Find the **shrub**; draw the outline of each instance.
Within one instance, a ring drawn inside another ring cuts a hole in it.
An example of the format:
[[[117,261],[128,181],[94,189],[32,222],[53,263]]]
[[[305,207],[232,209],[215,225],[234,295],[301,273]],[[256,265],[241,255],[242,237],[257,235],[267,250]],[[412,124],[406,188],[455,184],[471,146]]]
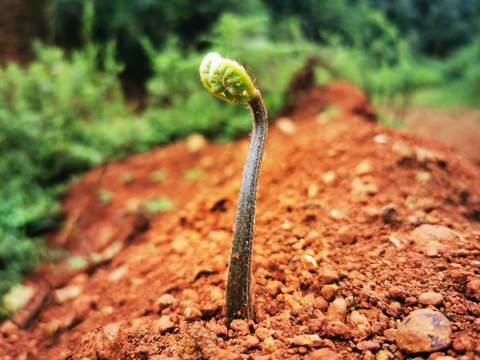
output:
[[[15,282],[19,280],[21,274],[36,265],[39,259],[38,251],[45,249],[41,241],[32,241],[27,236],[35,236],[55,226],[53,219],[59,214],[59,205],[55,198],[71,175],[112,158],[148,148],[157,141],[150,134],[149,124],[140,118],[135,118],[131,110],[125,105],[117,75],[123,69],[114,59],[115,44],[111,43],[104,48],[91,44],[67,57],[62,50],[35,43],[37,59],[25,68],[12,63],[0,69],[0,170],[0,296]],[[100,63],[100,56],[105,60]]]

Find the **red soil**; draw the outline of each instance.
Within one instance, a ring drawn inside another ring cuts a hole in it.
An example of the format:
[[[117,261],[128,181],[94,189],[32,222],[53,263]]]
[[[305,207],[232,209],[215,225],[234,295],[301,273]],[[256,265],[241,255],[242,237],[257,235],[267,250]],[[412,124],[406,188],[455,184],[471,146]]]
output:
[[[38,291],[30,306],[15,318],[17,325],[9,321],[0,326],[0,359],[258,359],[334,359],[336,354],[344,359],[435,358],[442,355],[472,359],[480,357],[479,257],[480,251],[480,178],[478,170],[441,143],[378,125],[363,93],[347,84],[337,83],[307,93],[289,118],[293,123],[281,119],[270,126],[259,184],[253,254],[255,318],[251,322],[236,321],[228,331],[224,325],[224,292],[234,218],[242,170],[249,139],[226,145],[207,144],[194,150],[193,141],[176,144],[93,170],[73,184],[64,199],[65,229],[49,238],[52,246],[61,246],[87,259],[89,265],[79,270],[68,269],[66,263],[45,267],[28,280]],[[415,355],[403,354],[394,338],[399,323],[413,310],[426,307],[437,309],[448,317],[453,332],[451,345],[440,351]],[[173,209],[153,216],[144,210],[144,200],[166,197],[173,203]],[[434,240],[422,232],[421,224],[431,224],[445,233]],[[442,296],[441,301],[428,306],[419,295],[432,291]],[[113,197],[105,204],[99,201],[99,192],[108,190]],[[346,313],[335,313],[337,298],[346,306]]]

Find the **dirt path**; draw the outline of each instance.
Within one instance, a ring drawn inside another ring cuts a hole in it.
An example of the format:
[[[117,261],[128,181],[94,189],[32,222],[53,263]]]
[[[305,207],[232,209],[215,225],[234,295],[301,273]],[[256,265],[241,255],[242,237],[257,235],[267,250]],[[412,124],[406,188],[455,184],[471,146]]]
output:
[[[442,143],[383,127],[372,121],[372,110],[361,92],[347,84],[337,83],[310,92],[288,119],[280,119],[270,126],[259,186],[254,246],[255,318],[249,322],[236,320],[228,330],[224,325],[224,290],[238,190],[249,139],[226,145],[206,144],[198,137],[89,172],[65,195],[66,226],[61,233],[51,235],[50,244],[62,245],[78,255],[61,265],[47,267],[28,280],[36,295],[30,304],[13,322],[7,321],[0,326],[0,359],[152,359],[407,359],[434,359],[445,355],[461,359],[480,358],[480,261],[480,178],[475,168]]]

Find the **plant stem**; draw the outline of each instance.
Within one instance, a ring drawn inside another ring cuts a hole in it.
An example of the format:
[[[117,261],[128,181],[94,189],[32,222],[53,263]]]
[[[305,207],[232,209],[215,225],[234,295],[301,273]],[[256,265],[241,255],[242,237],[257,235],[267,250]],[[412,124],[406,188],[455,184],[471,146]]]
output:
[[[250,146],[244,169],[241,186],[236,217],[226,292],[226,323],[228,327],[234,318],[251,319],[253,314],[251,287],[251,280],[252,274],[251,259],[254,223],[257,186],[261,161],[265,144],[267,129],[267,113],[260,94],[257,90],[257,95],[248,103],[253,115],[253,128]]]

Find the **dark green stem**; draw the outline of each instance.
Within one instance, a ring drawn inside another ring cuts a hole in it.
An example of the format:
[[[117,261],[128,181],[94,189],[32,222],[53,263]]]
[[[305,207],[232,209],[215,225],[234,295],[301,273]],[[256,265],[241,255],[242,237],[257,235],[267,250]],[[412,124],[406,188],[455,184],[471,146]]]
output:
[[[251,319],[253,315],[251,288],[251,281],[252,273],[251,258],[257,186],[259,173],[267,132],[267,113],[259,92],[248,104],[253,114],[253,128],[250,146],[244,169],[241,186],[236,217],[226,292],[226,323],[228,327],[234,318]]]

